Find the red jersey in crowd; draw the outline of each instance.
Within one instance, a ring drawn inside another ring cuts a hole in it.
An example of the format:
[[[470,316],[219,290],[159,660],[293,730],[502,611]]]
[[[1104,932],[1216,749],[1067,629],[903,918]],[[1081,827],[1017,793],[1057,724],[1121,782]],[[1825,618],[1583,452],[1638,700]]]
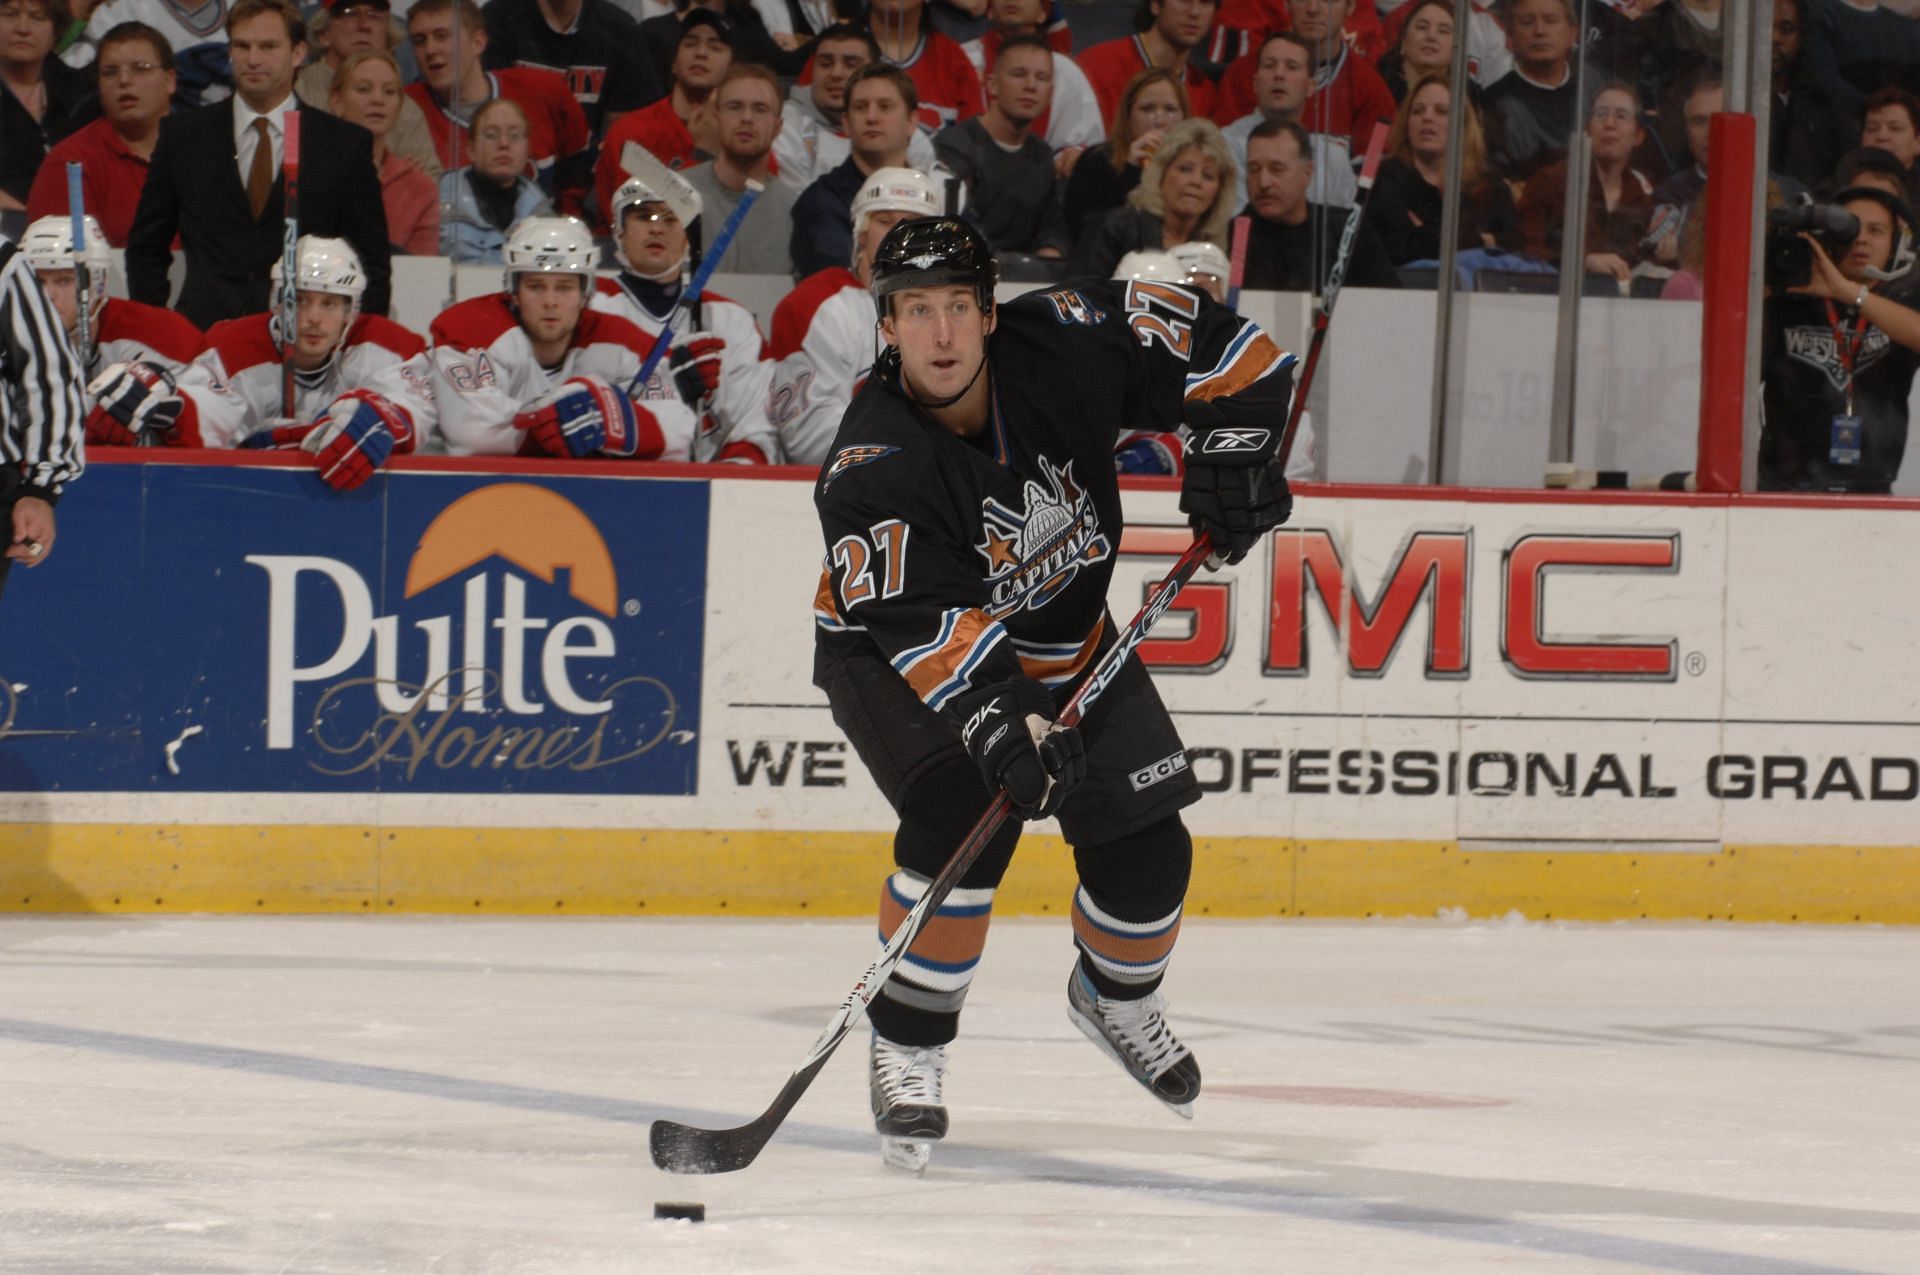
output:
[[[1217,65],[1225,65],[1256,49],[1266,33],[1292,30],[1289,0],[1222,0],[1205,47],[1206,60]],[[1348,43],[1370,61],[1375,61],[1392,46],[1392,35],[1398,30],[1378,15],[1374,0],[1356,0],[1342,28]],[[1410,0],[1397,11],[1401,15],[1411,6]]]
[[[957,42],[923,22],[921,37],[913,52],[903,61],[893,64],[907,73],[914,82],[919,99],[918,125],[926,132],[935,133],[949,125],[982,113],[984,108],[984,97],[979,77],[971,61]]]
[[[1347,139],[1351,154],[1363,155],[1376,121],[1391,123],[1397,111],[1397,102],[1377,70],[1351,48],[1346,48],[1335,63],[1316,74],[1316,87],[1303,108],[1300,123],[1312,133],[1324,133]],[[1258,109],[1253,89],[1258,49],[1236,60],[1223,75],[1210,117],[1223,127]],[[1203,114],[1196,102],[1195,114]]]
[[[523,66],[489,72],[490,97],[505,97],[518,104],[528,119],[528,155],[542,185],[552,189],[554,165],[586,150],[591,140],[585,116],[562,74]],[[406,85],[406,92],[420,107],[427,120],[441,164],[450,171],[471,163],[472,150],[466,127],[447,114],[424,82]],[[459,154],[455,155],[454,141],[459,138]]]
[[[673,170],[688,168],[701,161],[693,135],[673,107],[672,94],[643,108],[624,115],[607,130],[595,167],[595,196],[602,225],[610,222],[610,198],[633,172],[623,164],[622,155],[627,143],[635,143]]]
[[[131,152],[106,119],[99,119],[65,138],[50,151],[37,172],[28,195],[26,216],[29,223],[45,216],[69,213],[66,163],[79,162],[83,169],[83,196],[87,212],[100,222],[102,233],[112,247],[125,247],[148,170],[148,160]]]
[[[1099,102],[1102,119],[1111,125],[1125,88],[1134,76],[1152,65],[1140,35],[1134,35],[1097,44],[1083,51],[1076,59],[1092,84]],[[1193,115],[1208,118],[1215,112],[1215,85],[1190,58],[1186,68],[1185,83]],[[1248,112],[1241,110],[1229,119]]]

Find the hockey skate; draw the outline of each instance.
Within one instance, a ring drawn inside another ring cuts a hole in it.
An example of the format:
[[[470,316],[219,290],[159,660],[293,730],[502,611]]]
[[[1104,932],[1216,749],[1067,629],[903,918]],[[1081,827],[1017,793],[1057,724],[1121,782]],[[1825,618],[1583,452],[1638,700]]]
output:
[[[946,1135],[949,1117],[942,1101],[942,1085],[946,1064],[946,1046],[916,1047],[898,1044],[873,1033],[870,1054],[870,1090],[876,1130],[880,1133],[883,1160],[888,1166],[920,1176],[929,1162],[932,1144]]]
[[[1176,1114],[1191,1120],[1193,1103],[1201,1088],[1200,1069],[1190,1049],[1177,1038],[1165,1020],[1165,1001],[1157,991],[1142,999],[1126,1000],[1100,996],[1077,963],[1070,977],[1068,992],[1070,1020],[1091,1040]]]

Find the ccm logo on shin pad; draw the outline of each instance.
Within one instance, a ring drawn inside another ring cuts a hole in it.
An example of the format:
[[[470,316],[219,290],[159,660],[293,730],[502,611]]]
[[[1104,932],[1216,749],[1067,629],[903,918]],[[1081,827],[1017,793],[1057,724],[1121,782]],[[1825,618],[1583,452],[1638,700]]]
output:
[[[1184,772],[1188,769],[1188,759],[1183,750],[1132,773],[1128,778],[1133,790],[1139,792],[1164,780]]]
[[[1247,453],[1257,453],[1265,448],[1271,435],[1270,429],[1219,429],[1206,434],[1202,440],[1201,452],[1208,455]]]

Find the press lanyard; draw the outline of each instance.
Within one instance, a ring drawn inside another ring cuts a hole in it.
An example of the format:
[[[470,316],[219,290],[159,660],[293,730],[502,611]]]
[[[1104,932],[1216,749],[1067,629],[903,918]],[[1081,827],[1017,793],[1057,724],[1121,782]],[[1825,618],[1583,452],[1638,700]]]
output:
[[[1836,351],[1845,375],[1845,414],[1850,417],[1854,415],[1854,370],[1855,362],[1864,343],[1864,334],[1869,322],[1862,306],[1850,341],[1832,301],[1827,299],[1824,304],[1836,347]]]

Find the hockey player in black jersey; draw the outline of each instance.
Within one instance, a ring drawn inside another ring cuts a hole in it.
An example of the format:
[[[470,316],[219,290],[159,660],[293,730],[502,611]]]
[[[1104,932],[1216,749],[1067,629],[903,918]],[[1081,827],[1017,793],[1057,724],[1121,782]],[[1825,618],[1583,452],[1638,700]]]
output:
[[[1237,562],[1289,514],[1291,499],[1276,456],[1295,362],[1256,327],[1191,289],[1150,280],[1076,282],[995,307],[995,258],[976,230],[953,218],[922,218],[896,226],[877,251],[872,284],[886,348],[847,412],[814,489],[827,551],[817,605],[816,682],[827,692],[835,717],[899,816],[894,871],[881,888],[880,931],[889,936],[1002,787],[1022,820],[1057,816],[1080,875],[1070,914],[1079,955],[1067,988],[1071,1020],[1166,1105],[1187,1116],[1201,1084],[1196,1059],[1168,1026],[1159,989],[1179,928],[1193,850],[1178,811],[1199,798],[1180,739],[1141,662],[1130,659],[1079,730],[1054,727],[1054,715],[1117,633],[1105,602],[1123,523],[1112,449],[1124,429],[1189,429],[1181,507],[1227,562]],[[887,1162],[918,1172],[948,1125],[941,1091],[946,1051],[986,938],[993,899],[1021,832],[1010,820],[935,913],[872,1006],[871,1099]]]

